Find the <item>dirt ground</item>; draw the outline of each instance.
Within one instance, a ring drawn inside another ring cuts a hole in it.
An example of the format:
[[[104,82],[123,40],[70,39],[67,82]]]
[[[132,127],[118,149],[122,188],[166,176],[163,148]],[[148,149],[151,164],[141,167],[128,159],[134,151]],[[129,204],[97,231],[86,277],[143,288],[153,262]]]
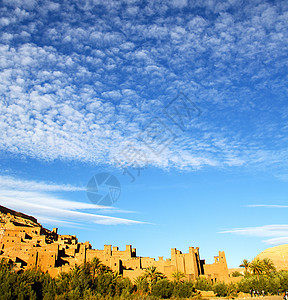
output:
[[[238,298],[233,299],[236,300],[252,300],[252,299],[259,300],[282,300],[283,298],[283,296],[269,296],[261,297],[263,296],[257,297],[253,297],[251,298],[250,295],[249,296]],[[227,300],[227,298],[212,298],[215,299],[220,299],[224,300],[225,299]]]
[[[251,298],[250,295],[245,297],[234,298],[234,300],[253,300],[251,299],[259,300],[282,300],[283,298],[283,296],[269,296],[261,297],[263,296],[257,297],[253,297]],[[211,299],[216,300],[227,300],[227,298],[225,297],[213,297],[209,298],[204,297],[203,299],[208,299],[206,300],[210,299],[211,300]]]
[[[248,299],[250,300],[253,299],[257,300],[256,299],[271,300],[279,300],[283,299],[283,296],[267,296],[263,297],[261,296],[259,297],[255,297],[251,298],[251,297],[240,298],[236,298],[237,300],[240,299],[238,300],[242,299],[240,300],[245,299],[245,300]]]

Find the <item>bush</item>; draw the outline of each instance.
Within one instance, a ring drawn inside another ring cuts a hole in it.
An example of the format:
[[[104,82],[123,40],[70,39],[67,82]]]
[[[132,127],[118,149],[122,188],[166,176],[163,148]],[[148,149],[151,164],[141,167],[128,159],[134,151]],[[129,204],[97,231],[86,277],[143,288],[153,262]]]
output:
[[[221,297],[225,297],[227,294],[227,287],[225,283],[224,282],[220,282],[213,285],[213,290],[216,295]]]
[[[280,285],[279,290],[282,292],[288,290],[288,271],[281,271],[278,273],[279,283],[279,287]],[[280,288],[281,286],[281,290]]]
[[[116,291],[116,295],[121,295],[126,296],[132,293],[133,291],[133,286],[129,278],[124,278],[120,277],[116,282],[115,291]]]
[[[16,273],[11,262],[3,260],[0,263],[0,291],[1,299],[33,300],[71,300],[75,299],[90,300],[141,300],[149,300],[163,298],[187,298],[195,296],[195,288],[205,291],[212,290],[219,296],[236,296],[236,292],[240,291],[249,293],[251,289],[257,290],[261,293],[263,289],[266,293],[275,294],[288,290],[288,271],[274,272],[267,274],[254,275],[252,274],[242,277],[241,281],[236,284],[217,283],[212,286],[208,280],[203,276],[198,277],[194,284],[192,282],[170,281],[166,279],[160,279],[152,281],[150,286],[148,279],[142,276],[137,277],[134,286],[129,279],[118,275],[107,269],[101,269],[101,272],[92,272],[88,264],[81,266],[77,266],[68,273],[63,273],[55,278],[51,278],[49,274],[45,274],[37,269],[24,271]]]
[[[152,286],[152,292],[151,290],[152,295],[166,299],[171,297],[173,293],[173,283],[170,281],[166,279],[162,279],[158,281]]]
[[[183,298],[188,298],[196,294],[195,291],[194,284],[191,282],[186,281],[182,282],[174,283],[173,296]]]
[[[239,277],[244,275],[239,272],[240,271],[235,271],[232,273],[232,277]]]
[[[199,290],[206,291],[212,291],[212,286],[210,282],[209,282],[205,276],[199,276],[196,280],[195,284],[195,288]]]
[[[99,294],[104,295],[114,296],[115,292],[115,286],[113,281],[113,277],[112,273],[105,273],[107,274],[102,274],[98,276],[95,278],[96,284],[96,289]]]
[[[263,275],[258,276],[254,275],[251,275],[253,276],[243,278],[238,284],[238,289],[242,292],[249,293],[251,289],[257,290],[261,293],[263,289],[267,295],[267,293],[273,294],[277,294],[277,291],[285,291],[288,286],[288,272],[278,272],[280,273],[276,273],[269,275],[271,276]]]

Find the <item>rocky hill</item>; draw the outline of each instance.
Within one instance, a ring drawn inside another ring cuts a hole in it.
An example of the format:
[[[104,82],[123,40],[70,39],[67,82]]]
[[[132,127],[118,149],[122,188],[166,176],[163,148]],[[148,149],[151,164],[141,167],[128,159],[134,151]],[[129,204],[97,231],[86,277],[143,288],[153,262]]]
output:
[[[6,225],[5,224],[9,221],[16,225],[29,226],[33,227],[36,226],[41,226],[37,221],[37,219],[33,217],[7,208],[0,205],[0,226]]]

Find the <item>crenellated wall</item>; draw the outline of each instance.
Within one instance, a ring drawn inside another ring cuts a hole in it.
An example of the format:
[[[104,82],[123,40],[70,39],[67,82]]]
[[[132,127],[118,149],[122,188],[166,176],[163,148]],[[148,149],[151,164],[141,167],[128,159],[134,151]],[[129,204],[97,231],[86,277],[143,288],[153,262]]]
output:
[[[36,267],[49,274],[54,277],[62,272],[67,272],[77,265],[81,265],[85,262],[90,261],[95,257],[99,258],[101,262],[124,276],[133,280],[144,272],[147,267],[154,266],[170,279],[173,279],[172,274],[176,271],[180,271],[184,273],[187,280],[195,280],[199,275],[204,275],[212,282],[225,281],[229,279],[225,253],[220,251],[213,264],[205,264],[205,260],[200,260],[199,248],[189,247],[189,253],[183,253],[175,248],[171,248],[171,259],[164,260],[163,257],[155,258],[136,256],[136,249],[130,245],[126,245],[126,249],[122,251],[117,247],[113,247],[110,245],[104,245],[104,250],[92,249],[90,242],[79,243],[75,235],[59,235],[56,227],[51,231],[42,227],[35,218],[29,216],[26,220],[24,214],[17,213],[13,216],[13,211],[6,209],[1,209],[0,205],[0,257],[8,258],[15,262],[19,269],[33,268]]]

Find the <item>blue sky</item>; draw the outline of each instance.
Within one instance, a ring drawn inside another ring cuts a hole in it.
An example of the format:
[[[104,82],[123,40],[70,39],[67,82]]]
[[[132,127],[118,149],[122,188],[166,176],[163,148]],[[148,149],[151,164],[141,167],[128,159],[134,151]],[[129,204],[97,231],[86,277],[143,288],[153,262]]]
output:
[[[201,256],[209,262],[219,250],[225,250],[230,268],[238,266],[243,258],[252,259],[255,255],[269,246],[288,243],[287,205],[288,159],[287,51],[288,42],[288,1],[189,1],[185,0],[163,1],[96,1],[65,1],[3,0],[1,4],[0,75],[0,204],[36,216],[43,225],[49,228],[58,226],[61,233],[77,234],[80,241],[90,240],[94,248],[102,249],[104,244],[112,244],[121,248],[128,244],[135,246],[141,256],[170,256],[170,248],[175,247],[184,252],[188,251],[188,246],[199,246]],[[86,186],[93,175],[107,173],[116,177],[121,187],[121,194],[113,206],[102,206],[87,197]]]

